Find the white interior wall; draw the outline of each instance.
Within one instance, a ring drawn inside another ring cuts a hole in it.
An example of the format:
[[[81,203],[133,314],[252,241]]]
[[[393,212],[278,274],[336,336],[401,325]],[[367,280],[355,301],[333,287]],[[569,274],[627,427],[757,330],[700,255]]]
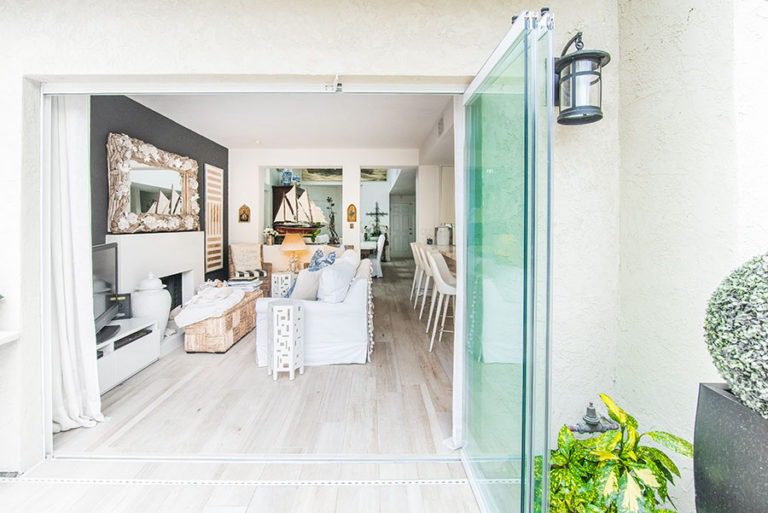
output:
[[[75,77],[106,76],[113,83],[118,76],[132,81],[184,81],[188,76],[196,81],[237,83],[255,75],[300,75],[327,82],[338,72],[343,76],[473,76],[508,30],[511,16],[532,5],[522,1],[480,0],[470,3],[460,0],[414,2],[398,0],[372,5],[346,1],[322,4],[308,0],[291,4],[225,5],[214,0],[203,0],[186,10],[169,3],[151,2],[152,16],[137,16],[137,4],[106,0],[96,4],[82,0],[69,0],[55,4],[40,1],[6,5],[0,18],[0,48],[14,49],[3,54],[3,72],[0,76],[0,109],[6,120],[0,127],[0,146],[5,164],[0,170],[0,238],[10,243],[0,245],[0,292],[8,298],[0,307],[0,329],[23,329],[20,342],[0,351],[0,411],[20,421],[0,423],[0,438],[13,451],[0,454],[0,471],[27,468],[42,456],[40,408],[41,399],[39,277],[39,208],[38,85],[23,78],[30,75]],[[612,375],[608,363],[616,338],[618,243],[618,148],[618,62],[606,70],[603,97],[605,120],[588,128],[557,128],[555,147],[554,269],[553,424],[577,419],[585,401],[610,387]],[[617,21],[615,1],[605,0],[578,2],[555,0],[549,3],[556,18],[556,48],[560,48],[576,28],[585,31],[588,45],[617,52]],[[264,209],[254,208],[263,191],[263,180],[249,191],[236,186],[252,184],[248,176],[260,166],[280,163],[261,150],[233,150],[230,154],[230,186],[232,205],[248,204],[257,220],[242,224],[230,222],[231,240],[259,240]],[[60,27],[78,27],[77,39]],[[401,166],[419,164],[416,155]],[[369,165],[397,165],[389,159]],[[328,155],[329,165],[344,164]]]
[[[454,175],[455,171],[454,167],[443,167],[435,165],[420,165],[416,174],[416,189],[415,193],[416,207],[416,241],[425,243],[428,237],[434,239],[436,227],[443,223],[455,223]]]
[[[389,216],[390,208],[390,199],[389,194],[390,184],[386,182],[365,181],[361,183],[360,201],[361,209],[361,218],[360,229],[363,230],[365,226],[373,226],[374,222],[374,218],[366,214],[374,212],[377,202],[380,210],[388,215],[379,218],[381,227],[390,226],[390,220]]]
[[[322,149],[312,148],[300,149],[290,148],[288,149],[230,149],[229,158],[229,201],[234,205],[248,204],[254,214],[251,223],[237,223],[237,209],[230,209],[229,238],[230,242],[261,242],[264,225],[263,193],[258,192],[264,190],[264,175],[258,170],[265,167],[339,167],[343,169],[343,198],[341,208],[342,215],[336,219],[336,229],[342,239],[342,244],[359,246],[361,219],[359,174],[361,167],[415,167],[418,163],[418,149]],[[358,221],[351,229],[346,219],[346,208],[351,201],[358,207]],[[324,198],[313,198],[318,205],[324,204]]]
[[[415,194],[416,208],[416,241],[422,243],[426,243],[428,238],[434,238],[434,228],[439,225],[440,202],[440,167],[436,165],[422,165],[418,167],[416,175]]]
[[[439,118],[435,120],[432,128],[420,145],[420,162],[425,165],[445,165],[453,163],[454,130],[453,100],[446,99],[446,105]]]
[[[454,196],[455,190],[455,171],[454,167],[446,167],[440,167],[440,184],[439,211],[438,220],[439,224],[455,224],[455,200]]]

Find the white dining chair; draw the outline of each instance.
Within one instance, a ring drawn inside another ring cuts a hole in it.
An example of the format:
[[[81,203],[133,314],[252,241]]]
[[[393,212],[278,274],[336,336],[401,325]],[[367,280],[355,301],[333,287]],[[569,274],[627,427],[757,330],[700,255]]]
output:
[[[377,241],[376,251],[375,255],[371,255],[372,267],[372,277],[377,278],[383,278],[383,272],[381,264],[381,259],[383,254],[385,242],[386,238],[384,234],[380,234]]]
[[[436,263],[440,271],[440,274],[445,281],[450,285],[456,287],[456,278],[455,274],[451,272],[446,263],[444,257],[440,253],[440,258],[436,258]],[[438,291],[437,287],[433,287],[430,308],[425,333],[429,333],[429,329],[432,322]],[[439,312],[435,319],[436,323]]]
[[[424,244],[417,244],[416,248],[419,253],[424,269],[424,285],[421,293],[422,297],[422,302],[419,314],[419,319],[422,319],[424,311],[426,300],[429,294],[429,287],[432,280],[433,271],[427,259],[427,254],[431,249],[430,247]],[[418,303],[418,296],[417,301]]]
[[[437,303],[436,312],[430,344],[429,351],[432,352],[436,335],[438,330],[438,318],[440,318],[440,334],[438,340],[440,343],[444,332],[452,332],[452,330],[445,330],[445,320],[447,316],[448,305],[453,299],[454,303],[453,307],[455,312],[455,306],[456,286],[449,284],[448,279],[450,273],[444,277],[442,269],[447,270],[448,269],[443,257],[439,252],[432,251],[426,253],[426,257],[431,269],[435,288],[437,289]],[[438,264],[441,260],[442,264]]]
[[[412,301],[414,297],[414,292],[418,298],[418,291],[420,287],[421,281],[423,274],[423,267],[418,253],[416,247],[416,242],[411,242],[410,247],[413,255],[415,267],[414,272],[411,293],[408,299]]]
[[[418,242],[414,244],[414,252],[420,268],[420,275],[416,287],[415,294],[413,300],[413,307],[415,310],[418,306],[418,301],[422,293],[422,285],[426,280],[427,276],[427,272],[429,272],[429,265],[425,259],[421,250],[421,246]]]

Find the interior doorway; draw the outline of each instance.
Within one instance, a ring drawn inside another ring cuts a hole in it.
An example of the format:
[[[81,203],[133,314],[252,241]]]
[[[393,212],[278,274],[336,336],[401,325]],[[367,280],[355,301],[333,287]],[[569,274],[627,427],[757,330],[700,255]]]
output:
[[[190,354],[177,346],[161,353],[102,393],[103,410],[108,420],[91,428],[58,432],[52,440],[52,454],[57,457],[228,457],[251,458],[311,454],[319,458],[437,458],[458,462],[456,444],[451,443],[456,422],[454,392],[455,347],[447,342],[431,352],[421,313],[407,308],[413,273],[409,244],[416,239],[416,200],[414,186],[421,151],[438,125],[452,125],[455,96],[442,94],[376,95],[350,94],[149,95],[136,93],[118,98],[120,121],[112,124],[128,135],[163,150],[196,159],[201,170],[207,163],[195,153],[197,147],[214,142],[229,150],[229,164],[219,163],[228,181],[224,196],[230,244],[260,245],[259,258],[280,273],[288,260],[278,236],[267,242],[264,230],[272,227],[283,198],[296,183],[329,221],[334,218],[340,239],[334,248],[327,225],[306,236],[304,265],[316,250],[341,256],[348,247],[359,252],[376,229],[387,235],[406,265],[395,266],[385,261],[385,277],[373,283],[371,296],[362,295],[362,306],[372,300],[373,319],[371,357],[360,365],[343,364],[311,367],[293,382],[281,380],[275,385],[258,359],[258,327],[222,354]],[[312,334],[342,329],[367,317],[344,317],[343,308],[328,304]],[[151,233],[140,236],[147,245],[144,275],[158,267],[155,257],[176,260],[177,252],[151,250],[173,234]],[[91,147],[104,149],[99,134],[116,131],[108,118],[112,96],[92,96],[100,108],[91,110],[104,130],[92,131]],[[451,149],[430,157],[447,166],[453,164],[453,132],[441,133],[440,144]],[[233,121],[236,112],[259,112],[264,129],[254,136],[250,115],[238,124]],[[91,171],[92,186],[98,192],[105,183],[106,165],[96,165]],[[161,123],[180,126],[180,134],[171,142],[158,135]],[[102,237],[120,237],[119,245],[135,235],[112,235],[92,225],[89,230]],[[330,132],[322,119],[346,119],[347,125]],[[91,211],[106,211],[107,193],[102,190]],[[155,128],[138,134],[141,125],[125,121],[132,116]],[[349,205],[357,206],[358,220],[348,218]],[[188,131],[195,133],[194,144],[184,146]],[[379,111],[389,112],[371,127],[372,120]],[[215,278],[224,279],[229,275],[225,267]]]

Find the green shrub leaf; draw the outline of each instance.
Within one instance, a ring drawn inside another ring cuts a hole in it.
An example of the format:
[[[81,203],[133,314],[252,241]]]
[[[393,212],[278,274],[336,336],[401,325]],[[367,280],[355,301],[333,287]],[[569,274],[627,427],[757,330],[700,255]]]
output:
[[[549,487],[550,513],[669,513],[676,508],[668,493],[668,485],[681,472],[665,452],[667,448],[690,457],[694,447],[688,442],[678,437],[662,431],[654,431],[640,435],[634,418],[621,408],[607,395],[601,393],[601,398],[607,407],[610,417],[621,425],[621,429],[613,430],[579,439],[566,427],[560,430],[558,438],[558,447],[550,452]],[[641,439],[646,436],[661,447],[641,445]],[[537,469],[537,478],[540,482],[542,469]],[[658,507],[667,504],[672,510]]]
[[[643,436],[647,436],[654,441],[667,448],[689,458],[693,458],[693,444],[681,438],[666,432],[658,431],[652,431],[644,434]]]
[[[659,466],[662,471],[667,470],[667,473],[671,473],[668,477],[669,481],[673,481],[671,474],[673,474],[680,477],[680,471],[674,462],[663,452],[657,448],[644,446],[639,449],[642,456],[652,459]]]
[[[596,450],[591,453],[597,457],[599,461],[603,461],[618,460],[619,458],[617,455],[609,451],[603,450]]]
[[[632,470],[633,475],[642,483],[649,487],[657,488],[661,485],[653,473],[652,469],[641,467],[634,467]]]
[[[631,426],[627,426],[626,433],[627,431],[627,438],[624,443],[622,451],[622,456],[636,461],[637,457],[635,451],[638,441],[638,434],[636,429]]]
[[[558,436],[558,447],[565,449],[570,448],[573,443],[575,439],[572,433],[568,427],[564,425],[560,430]]]
[[[597,437],[592,440],[597,440],[595,445],[596,449],[600,449],[608,451],[612,451],[616,449],[621,442],[623,438],[621,430],[610,430]]]
[[[612,419],[619,423],[623,427],[627,422],[627,415],[625,411],[617,406],[613,399],[606,394],[601,393],[600,397],[608,409],[609,415]]]
[[[630,473],[623,473],[620,478],[619,487],[618,513],[639,513],[645,511],[645,497],[643,496],[641,487],[635,479]]]
[[[665,502],[668,498],[667,481],[665,474],[661,471],[659,467],[652,461],[648,461],[644,463],[644,464],[654,475],[659,485],[656,491],[661,499],[661,502]]]
[[[616,464],[611,463],[604,466],[600,469],[595,477],[595,484],[597,493],[603,498],[612,498],[616,496],[619,490],[619,475],[618,468]]]

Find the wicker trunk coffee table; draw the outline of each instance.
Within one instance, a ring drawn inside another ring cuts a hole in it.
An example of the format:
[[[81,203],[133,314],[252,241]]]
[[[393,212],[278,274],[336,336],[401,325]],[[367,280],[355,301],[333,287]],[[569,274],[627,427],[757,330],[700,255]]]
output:
[[[226,311],[220,317],[210,318],[190,325],[185,328],[185,352],[197,352],[224,353],[244,336],[255,328],[256,322],[256,300],[263,295],[262,289],[251,292],[247,292],[241,301]]]

